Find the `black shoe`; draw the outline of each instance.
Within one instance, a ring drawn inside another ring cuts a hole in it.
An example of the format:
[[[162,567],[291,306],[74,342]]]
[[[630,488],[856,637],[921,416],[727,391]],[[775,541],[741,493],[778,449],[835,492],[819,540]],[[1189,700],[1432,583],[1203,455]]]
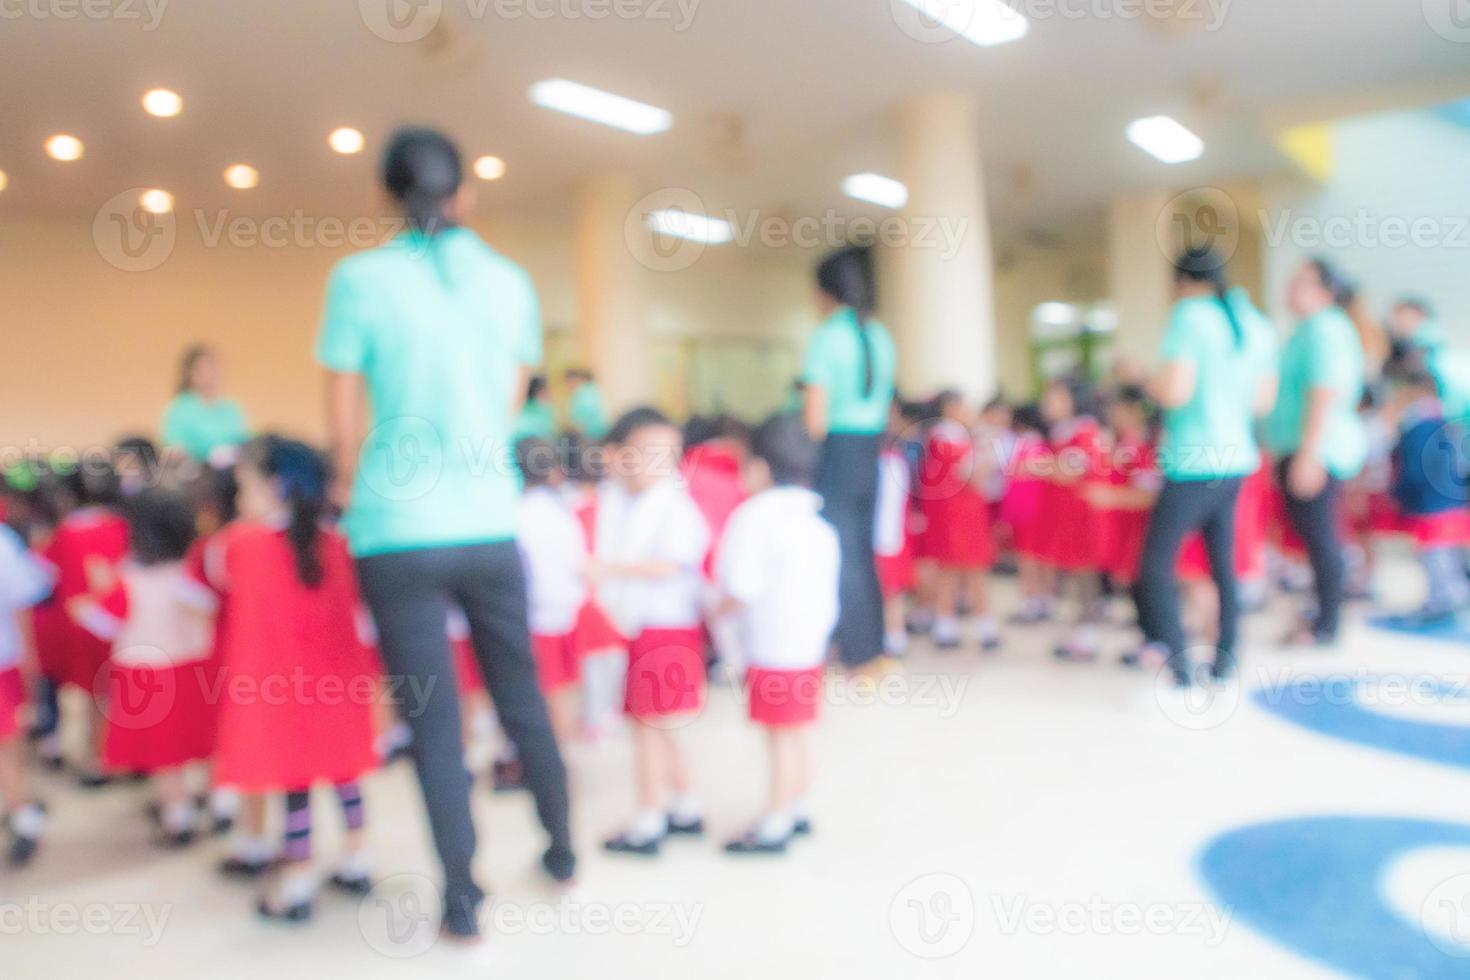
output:
[[[957,636],[933,640],[933,646],[938,650],[950,651],[958,649],[961,645],[961,639]]]
[[[165,849],[174,850],[182,849],[190,846],[195,842],[196,836],[195,830],[169,831],[160,828],[155,835],[155,841],[157,845]]]
[[[80,774],[77,778],[78,785],[82,788],[88,790],[94,790],[106,787],[112,783],[112,777],[97,771],[88,771]]]
[[[1137,650],[1132,650],[1124,653],[1119,657],[1118,662],[1120,666],[1127,668],[1136,669],[1142,667],[1141,656],[1141,651]]]
[[[257,905],[257,912],[260,917],[269,921],[297,924],[308,922],[312,918],[313,908],[311,901],[306,901],[278,908],[272,907],[266,899],[260,899]]]
[[[478,911],[483,898],[482,894],[478,899],[462,898],[458,900],[445,899],[445,909],[440,928],[441,935],[453,942],[466,945],[478,943],[482,937],[478,917]]]
[[[492,788],[494,793],[503,793],[519,791],[525,788],[523,767],[519,760],[502,760],[492,763]]]
[[[650,857],[658,855],[662,841],[666,839],[666,835],[641,841],[635,841],[629,838],[625,832],[609,839],[604,842],[604,850],[610,853],[629,854]]]
[[[753,831],[727,842],[724,846],[724,853],[732,855],[777,855],[785,853],[791,836],[772,841],[763,840]]]
[[[39,842],[37,838],[19,835],[15,835],[10,845],[7,858],[10,865],[16,868],[22,868],[29,864],[39,849]]]
[[[359,897],[364,897],[371,893],[374,886],[370,876],[349,877],[338,872],[331,875],[328,881],[328,885],[346,894]]]
[[[992,652],[1000,649],[1002,645],[1002,639],[998,636],[992,636],[981,640],[980,645],[981,652]]]
[[[58,772],[63,770],[65,766],[64,756],[58,755],[40,754],[39,760],[42,767],[48,771],[54,772]]]
[[[230,833],[233,829],[235,822],[235,818],[231,816],[221,815],[216,814],[211,817],[210,831],[215,836],[224,836]]]
[[[576,859],[574,853],[568,848],[553,845],[544,852],[541,859],[542,867],[553,880],[559,883],[565,883],[570,881],[575,877]]]
[[[702,818],[698,818],[685,822],[679,822],[670,814],[667,821],[667,833],[670,835],[699,836],[703,835],[705,828]]]
[[[1219,654],[1210,666],[1209,674],[1213,680],[1222,681],[1229,679],[1234,674],[1236,667],[1236,658],[1229,654]]]
[[[218,870],[223,876],[231,878],[258,878],[270,870],[274,864],[274,860],[251,861],[235,856],[229,856],[218,864]]]

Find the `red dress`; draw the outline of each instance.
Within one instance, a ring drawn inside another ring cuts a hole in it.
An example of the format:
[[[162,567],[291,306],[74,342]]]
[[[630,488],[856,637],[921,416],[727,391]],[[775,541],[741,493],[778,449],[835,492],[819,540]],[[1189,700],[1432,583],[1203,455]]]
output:
[[[87,567],[102,564],[114,569],[128,549],[128,525],[121,516],[105,508],[85,507],[63,518],[42,555],[57,569],[57,582],[53,598],[38,611],[37,640],[41,671],[56,684],[92,691],[111,654],[110,643],[86,631],[71,620],[66,611],[67,601],[92,591]]]
[[[1000,507],[1000,519],[1011,528],[1012,540],[1017,554],[1030,559],[1045,560],[1048,537],[1043,512],[1048,491],[1048,478],[1053,462],[1050,447],[1036,434],[1027,434],[1018,439]]]
[[[1136,580],[1150,515],[1150,509],[1113,508],[1104,511],[1098,516],[1102,539],[1101,550],[1103,568],[1116,583],[1129,584]],[[1157,464],[1155,447],[1147,441],[1123,440],[1116,446],[1108,472],[1108,482],[1116,487],[1158,491],[1162,480]]]
[[[573,647],[578,658],[611,650],[624,650],[628,645],[628,639],[623,637],[602,608],[596,602],[590,594],[588,599],[579,612],[572,634]],[[596,548],[596,513],[595,496],[576,506],[574,511],[584,530],[589,554]]]
[[[318,546],[324,576],[317,587],[309,587],[298,578],[294,553],[283,531],[239,520],[222,530],[209,544],[213,554],[207,562],[213,583],[225,596],[226,618],[221,638],[222,688],[215,781],[248,792],[296,790],[320,781],[341,782],[355,779],[377,764],[373,740],[373,709],[381,670],[359,640],[356,626],[357,586],[344,539],[334,531],[322,530]]]
[[[911,591],[916,584],[915,550],[911,525],[911,494],[909,466],[903,455],[894,449],[886,449],[880,456],[880,480],[877,498],[874,543],[875,563],[882,595],[889,598]]]
[[[930,432],[918,477],[917,492],[925,519],[923,553],[942,567],[969,570],[982,570],[990,567],[994,560],[988,503],[976,484],[974,445],[967,430],[953,421],[941,420]]]
[[[1082,416],[1055,426],[1051,442],[1055,474],[1067,477],[1067,482],[1054,478],[1044,494],[1043,521],[1046,535],[1045,560],[1060,571],[1069,572],[1093,571],[1102,567],[1098,513],[1084,495],[1084,488],[1088,483],[1107,480],[1105,444],[1101,427],[1092,417]]]

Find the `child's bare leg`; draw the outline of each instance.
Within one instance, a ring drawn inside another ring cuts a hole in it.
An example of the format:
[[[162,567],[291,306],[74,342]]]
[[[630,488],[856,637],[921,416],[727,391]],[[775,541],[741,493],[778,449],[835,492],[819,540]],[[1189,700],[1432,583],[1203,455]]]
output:
[[[265,868],[276,855],[277,849],[267,835],[267,810],[269,803],[269,795],[262,793],[245,793],[240,796],[239,809],[230,844],[230,852],[221,869],[228,874],[257,873]]]
[[[946,648],[957,646],[959,642],[959,634],[956,613],[959,595],[961,573],[955,569],[947,567],[937,567],[934,576],[934,606],[935,616],[933,630],[933,639],[937,647]]]
[[[884,605],[885,651],[891,655],[901,655],[907,650],[907,631],[904,613],[904,600],[902,594],[885,597]]]
[[[641,811],[661,812],[666,802],[665,794],[671,780],[668,772],[665,747],[665,734],[661,729],[642,721],[635,721],[633,725],[638,806]]]
[[[11,863],[17,865],[25,864],[33,857],[45,828],[45,815],[32,797],[25,761],[24,746],[19,737],[0,744],[0,801],[12,839],[9,856]]]

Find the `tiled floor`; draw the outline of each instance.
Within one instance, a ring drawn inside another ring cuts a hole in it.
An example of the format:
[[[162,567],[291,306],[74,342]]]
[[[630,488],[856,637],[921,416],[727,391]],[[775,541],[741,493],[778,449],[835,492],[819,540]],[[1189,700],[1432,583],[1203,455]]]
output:
[[[1011,631],[998,654],[913,652],[902,671],[875,688],[834,681],[820,731],[821,775],[815,802],[817,833],[783,859],[734,861],[718,853],[717,841],[741,828],[760,802],[762,749],[733,692],[721,689],[686,734],[709,810],[713,840],[674,843],[657,861],[605,858],[595,846],[630,811],[630,755],[623,736],[569,750],[583,863],[579,886],[566,896],[551,891],[533,870],[540,845],[528,799],[477,793],[481,877],[495,892],[487,942],[470,950],[433,943],[434,866],[411,771],[402,764],[373,778],[366,789],[381,885],[367,902],[324,896],[315,921],[302,929],[263,925],[252,918],[250,889],[214,876],[219,844],[166,855],[148,846],[141,788],[127,787],[86,796],[54,778],[45,783],[55,822],[45,851],[32,870],[0,877],[0,977],[554,977],[843,977],[1310,978],[1337,974],[1285,947],[1363,938],[1356,919],[1333,903],[1365,902],[1386,909],[1427,958],[1397,974],[1369,949],[1355,964],[1365,976],[1470,976],[1455,937],[1470,938],[1470,902],[1456,914],[1455,876],[1470,871],[1470,848],[1453,844],[1412,851],[1347,897],[1324,865],[1284,865],[1268,851],[1221,852],[1225,871],[1246,869],[1246,883],[1295,897],[1284,914],[1217,897],[1199,856],[1218,834],[1296,817],[1387,815],[1449,822],[1470,821],[1470,772],[1317,730],[1272,708],[1301,699],[1293,682],[1304,677],[1465,676],[1470,648],[1371,630],[1356,619],[1338,653],[1280,653],[1269,646],[1286,616],[1280,608],[1251,620],[1244,683],[1203,704],[1159,694],[1150,678],[1110,664],[1064,665],[1052,661],[1048,630]],[[1377,698],[1367,714],[1439,731],[1470,723],[1461,697]],[[335,837],[324,832],[320,850],[330,855]]]

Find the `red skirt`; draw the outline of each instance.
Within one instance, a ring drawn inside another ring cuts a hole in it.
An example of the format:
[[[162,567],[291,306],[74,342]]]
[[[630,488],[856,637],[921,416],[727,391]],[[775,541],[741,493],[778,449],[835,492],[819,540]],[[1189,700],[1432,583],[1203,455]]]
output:
[[[532,634],[531,638],[538,678],[543,693],[551,694],[577,682],[579,678],[579,660],[574,643],[574,633],[558,635]]]
[[[916,567],[913,553],[906,544],[898,553],[891,555],[875,555],[876,569],[882,593],[886,599],[912,591],[916,585]]]
[[[772,727],[782,727],[808,724],[815,721],[823,692],[823,667],[819,665],[808,669],[788,670],[751,667],[745,675],[750,719],[756,723]]]
[[[149,773],[209,758],[214,753],[216,734],[216,705],[210,702],[216,692],[210,660],[199,660],[177,665],[161,667],[110,665],[107,675],[106,725],[102,761],[108,771]]]
[[[1139,510],[1127,511],[1119,510],[1102,513],[1100,523],[1107,529],[1102,547],[1103,568],[1113,580],[1121,584],[1131,584],[1136,580],[1150,515],[1149,511]]]
[[[989,568],[994,563],[993,544],[990,527],[989,505],[977,490],[966,486],[953,494],[943,498],[924,501],[926,555],[942,567],[955,569],[976,570]]]
[[[97,637],[78,626],[61,611],[59,619],[51,619],[49,611],[38,618],[37,642],[42,673],[59,687],[72,687],[93,693],[102,683],[101,677],[111,658],[111,642]]]
[[[588,600],[579,611],[572,633],[574,647],[579,657],[610,650],[625,650],[628,643],[601,608],[592,600]]]
[[[1040,519],[1047,542],[1044,551],[1044,560],[1063,572],[1079,572],[1101,568],[1100,539],[1098,532],[1097,511],[1083,498],[1080,485],[1070,486],[1051,484],[1046,499],[1046,506]]]
[[[21,733],[21,713],[27,702],[27,691],[20,668],[8,668],[0,672],[0,744],[8,743]]]
[[[1436,514],[1419,516],[1404,516],[1401,520],[1402,527],[1412,535],[1419,548],[1429,548],[1451,546],[1463,546],[1470,543],[1470,511],[1455,509]]]
[[[484,679],[471,642],[468,637],[451,639],[451,649],[454,665],[458,690],[461,695],[476,694],[486,690]]]
[[[625,712],[634,718],[655,718],[698,711],[703,703],[705,672],[702,632],[698,627],[679,629],[652,628],[643,630],[629,645],[625,695]]]

